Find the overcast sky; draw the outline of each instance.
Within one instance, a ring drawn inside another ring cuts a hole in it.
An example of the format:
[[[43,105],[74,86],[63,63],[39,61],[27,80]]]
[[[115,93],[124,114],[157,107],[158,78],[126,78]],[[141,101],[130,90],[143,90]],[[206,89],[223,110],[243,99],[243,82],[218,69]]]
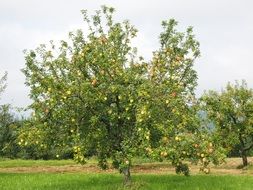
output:
[[[229,81],[245,79],[250,87],[253,87],[253,11],[253,0],[139,0],[102,0],[68,0],[0,0],[0,73],[8,71],[8,86],[1,99],[0,103],[10,103],[16,106],[27,106],[30,102],[28,96],[29,90],[24,84],[25,79],[23,75],[20,71],[24,66],[24,56],[22,51],[25,49],[33,49],[42,43],[46,43],[50,40],[56,40],[66,39],[68,32],[81,28],[85,28],[80,11],[82,9],[87,9],[91,14],[95,10],[99,9],[101,5],[106,5],[115,7],[117,11],[115,16],[117,21],[121,21],[127,19],[139,30],[135,45],[137,45],[140,54],[143,54],[146,59],[150,58],[152,51],[158,48],[158,36],[161,31],[161,21],[174,18],[179,22],[179,29],[183,30],[188,26],[193,26],[196,36],[200,43],[201,54],[201,58],[197,60],[195,67],[199,75],[197,94],[200,95],[205,90],[213,89],[220,90]]]

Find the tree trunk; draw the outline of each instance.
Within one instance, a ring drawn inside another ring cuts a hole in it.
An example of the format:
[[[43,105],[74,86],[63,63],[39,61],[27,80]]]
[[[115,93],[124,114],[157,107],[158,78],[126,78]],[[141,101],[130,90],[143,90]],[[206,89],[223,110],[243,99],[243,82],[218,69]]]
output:
[[[243,163],[243,167],[246,167],[248,165],[247,154],[245,150],[242,150],[241,153],[241,155]]]
[[[239,138],[241,145],[241,155],[243,163],[243,167],[246,167],[248,165],[247,154],[247,149],[245,149],[245,144],[246,144],[243,140],[242,135],[243,134],[239,133]]]
[[[131,178],[130,171],[130,167],[127,167],[123,169],[122,172],[124,176],[124,185],[128,186],[129,185],[131,184]]]

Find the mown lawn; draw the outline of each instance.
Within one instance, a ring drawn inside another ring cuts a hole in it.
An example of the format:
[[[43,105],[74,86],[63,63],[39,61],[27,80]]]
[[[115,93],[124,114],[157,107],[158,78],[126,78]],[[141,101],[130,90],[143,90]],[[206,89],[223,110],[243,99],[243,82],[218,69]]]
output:
[[[69,190],[117,190],[124,189],[122,185],[122,176],[115,174],[81,174],[76,173],[72,174],[68,173],[63,174],[41,173],[28,174],[0,173],[0,189],[3,190]],[[196,175],[188,177],[173,175],[165,175],[135,174],[133,177],[133,187],[127,189],[154,190],[253,190],[253,176],[236,176],[228,175],[224,176],[204,175]]]

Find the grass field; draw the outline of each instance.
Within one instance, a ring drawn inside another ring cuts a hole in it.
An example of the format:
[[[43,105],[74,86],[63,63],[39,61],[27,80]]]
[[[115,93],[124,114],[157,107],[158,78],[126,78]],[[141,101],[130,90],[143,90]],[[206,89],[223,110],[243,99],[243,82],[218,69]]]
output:
[[[75,164],[77,163],[72,160],[28,160],[16,159],[0,158],[0,168],[6,168],[21,167],[46,166],[60,166],[73,165],[77,165]],[[134,158],[133,161],[135,164],[152,163],[159,163],[146,158],[147,159],[141,158]],[[86,165],[96,165],[97,161],[95,158],[91,158],[88,160]]]
[[[29,167],[46,166],[61,166],[74,164],[76,163],[72,160],[24,160],[18,159],[14,160],[10,159],[3,159],[1,160],[0,161],[0,168],[7,168],[24,167]]]
[[[125,189],[122,184],[122,176],[118,174],[116,170],[111,169],[107,171],[102,171],[96,167],[95,160],[90,160],[87,165],[81,166],[76,164],[71,160],[52,160],[48,161],[36,160],[6,160],[0,160],[0,190],[55,190],[59,189],[64,190],[91,190],[116,190]],[[174,169],[167,163],[159,163],[146,160],[141,165],[142,160],[137,159],[135,163],[137,163],[133,168],[133,185],[127,189],[136,190],[186,190],[253,190],[253,169],[250,165],[247,170],[236,169],[240,163],[240,159],[234,158],[236,159],[228,159],[227,163],[218,167],[213,167],[211,175],[204,175],[199,173],[196,167],[192,166],[192,171],[193,175],[189,177],[174,175]]]
[[[12,174],[0,173],[0,189],[3,190],[87,190],[115,190],[124,189],[122,183],[122,176],[115,174],[43,174]],[[189,177],[180,176],[174,175],[155,175],[145,174],[139,175],[135,174],[133,177],[133,186],[128,189],[153,190],[253,190],[253,176],[218,176],[196,175]]]

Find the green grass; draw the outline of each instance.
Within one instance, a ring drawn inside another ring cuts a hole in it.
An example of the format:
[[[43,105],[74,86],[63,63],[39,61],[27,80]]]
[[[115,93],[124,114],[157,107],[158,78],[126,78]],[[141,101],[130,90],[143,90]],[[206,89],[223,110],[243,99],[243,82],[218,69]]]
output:
[[[115,174],[45,174],[12,174],[0,173],[0,189],[4,190],[52,190],[117,190],[124,189],[122,185],[122,176]],[[180,176],[174,175],[133,175],[133,187],[128,189],[135,190],[139,189],[142,190],[253,190],[253,176],[224,176],[202,175],[197,175],[189,177]]]
[[[4,168],[23,167],[44,166],[57,166],[72,165],[77,163],[72,160],[28,160],[16,159],[12,159],[0,158],[0,168]],[[146,158],[134,158],[133,160],[134,164],[146,164],[153,163],[158,165],[165,164],[170,164],[166,162],[160,163]],[[96,158],[92,158],[87,160],[87,164],[97,164],[97,160]],[[109,159],[109,163],[111,162]]]
[[[55,190],[87,190],[120,190],[124,189],[131,190],[253,190],[253,176],[247,175],[194,175],[189,177],[174,175],[163,175],[141,174],[133,174],[133,185],[129,188],[124,188],[122,184],[122,176],[118,174],[108,174],[102,173],[98,174],[94,173],[90,174],[80,173],[0,173],[0,190]],[[0,157],[0,168],[28,167],[47,166],[57,166],[72,165],[76,163],[71,160],[21,160],[1,159]],[[148,159],[138,158],[134,159],[135,164],[150,165],[150,167],[158,166],[159,167],[168,167],[168,163],[158,163]],[[96,158],[93,158],[88,161],[88,165],[92,164],[93,165],[97,162]],[[248,168],[252,168],[251,164]]]
[[[72,160],[28,160],[14,159],[16,160],[8,159],[1,159],[0,162],[0,168],[4,168],[21,167],[25,167],[42,166],[57,166],[72,165],[76,163]]]

